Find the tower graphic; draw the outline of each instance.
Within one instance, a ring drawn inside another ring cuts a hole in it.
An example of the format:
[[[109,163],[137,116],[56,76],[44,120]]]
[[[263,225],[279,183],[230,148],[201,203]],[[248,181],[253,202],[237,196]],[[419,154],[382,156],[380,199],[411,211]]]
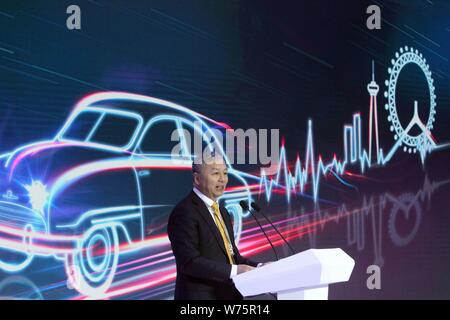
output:
[[[379,85],[375,82],[374,67],[374,60],[372,60],[372,81],[367,85],[367,89],[370,95],[370,99],[369,122],[369,148],[368,153],[369,163],[372,163],[373,145],[372,143],[375,139],[375,143],[377,162],[378,164],[380,160],[379,149],[378,123],[377,114],[377,95],[379,91]]]

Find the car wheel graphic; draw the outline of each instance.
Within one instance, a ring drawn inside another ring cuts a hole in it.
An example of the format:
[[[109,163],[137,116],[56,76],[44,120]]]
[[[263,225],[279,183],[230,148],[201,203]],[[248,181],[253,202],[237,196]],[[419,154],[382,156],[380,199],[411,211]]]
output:
[[[78,243],[78,247],[73,254],[66,256],[66,271],[68,278],[68,285],[84,295],[95,298],[101,298],[110,287],[115,275],[118,263],[119,249],[119,239],[116,228],[107,226],[95,226],[90,229]]]
[[[44,300],[44,298],[38,287],[30,280],[28,278],[21,276],[15,275],[6,278],[0,282],[0,300]]]
[[[25,269],[32,261],[34,257],[34,254],[26,249],[26,247],[32,245],[32,238],[30,234],[23,236],[22,242],[24,246],[25,250],[23,251],[10,250],[9,248],[4,247],[0,247],[0,269],[7,272],[12,273],[16,273],[21,271]],[[31,234],[34,230],[31,225],[27,224],[23,229],[25,231]]]

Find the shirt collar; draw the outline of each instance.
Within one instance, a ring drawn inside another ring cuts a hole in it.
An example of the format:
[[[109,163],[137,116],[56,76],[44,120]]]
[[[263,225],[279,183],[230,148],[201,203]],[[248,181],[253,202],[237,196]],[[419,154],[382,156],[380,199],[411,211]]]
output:
[[[195,187],[194,186],[193,190],[207,206],[208,208],[212,206],[215,201],[211,199],[205,195],[199,190]]]

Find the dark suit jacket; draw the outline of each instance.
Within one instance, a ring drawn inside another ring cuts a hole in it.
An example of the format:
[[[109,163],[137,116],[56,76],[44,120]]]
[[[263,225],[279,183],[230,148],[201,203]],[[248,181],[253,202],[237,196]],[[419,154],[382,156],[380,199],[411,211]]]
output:
[[[205,203],[192,191],[188,196],[176,205],[170,216],[168,224],[168,234],[176,261],[177,275],[175,293],[175,299],[221,299],[229,300],[242,298],[230,278],[231,269],[220,233]],[[235,264],[245,264],[257,267],[257,263],[241,256],[232,238],[234,253]],[[221,213],[228,232],[233,239],[233,230],[228,211],[224,207],[220,206]]]

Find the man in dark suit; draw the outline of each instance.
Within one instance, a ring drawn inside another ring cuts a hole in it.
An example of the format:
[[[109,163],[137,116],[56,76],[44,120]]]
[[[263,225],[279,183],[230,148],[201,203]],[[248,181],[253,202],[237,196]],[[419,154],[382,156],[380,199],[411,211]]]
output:
[[[193,164],[193,190],[180,202],[176,206],[170,216],[168,224],[168,234],[176,261],[177,273],[175,292],[175,299],[222,299],[229,300],[243,298],[235,287],[231,279],[235,275],[252,270],[258,263],[241,256],[235,244],[233,230],[229,214],[223,206],[218,207],[217,200],[224,192],[228,181],[227,168],[221,156],[214,156],[198,164]]]

